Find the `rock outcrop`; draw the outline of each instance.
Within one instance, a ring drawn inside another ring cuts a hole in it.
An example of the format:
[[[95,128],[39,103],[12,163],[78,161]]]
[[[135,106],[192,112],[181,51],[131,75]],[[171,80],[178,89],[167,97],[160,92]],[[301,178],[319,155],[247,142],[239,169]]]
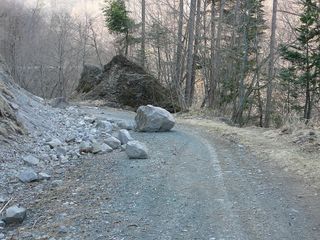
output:
[[[179,110],[173,103],[170,91],[166,88],[154,77],[148,73],[140,66],[130,61],[123,56],[115,56],[101,71],[98,67],[90,66],[85,66],[78,86],[76,90],[73,94],[73,98],[77,100],[105,100],[108,105],[112,106],[129,106],[135,109],[142,105],[152,104],[163,107],[171,111],[175,111]]]
[[[148,132],[162,132],[169,131],[173,128],[175,124],[175,120],[171,114],[167,111],[164,109],[159,107],[155,107],[151,105],[146,105],[148,106],[142,106],[138,108],[136,118],[135,116],[136,125],[136,129],[137,131]]]

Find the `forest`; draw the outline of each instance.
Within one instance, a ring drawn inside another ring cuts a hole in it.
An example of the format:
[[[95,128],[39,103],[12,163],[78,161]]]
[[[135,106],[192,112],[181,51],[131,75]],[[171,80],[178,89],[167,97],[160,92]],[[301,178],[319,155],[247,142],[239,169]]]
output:
[[[34,94],[47,99],[58,97],[68,97],[75,89],[84,65],[90,64],[102,67],[116,55],[121,54],[142,66],[160,80],[162,84],[170,89],[182,111],[206,111],[215,116],[227,118],[234,124],[239,126],[252,125],[263,127],[279,127],[291,121],[300,121],[306,124],[320,124],[320,4],[318,0],[189,0],[135,0],[77,1],[81,7],[76,9],[72,7],[75,3],[71,0],[68,7],[57,1],[38,1],[0,0],[0,54],[4,57],[13,77],[18,84]]]

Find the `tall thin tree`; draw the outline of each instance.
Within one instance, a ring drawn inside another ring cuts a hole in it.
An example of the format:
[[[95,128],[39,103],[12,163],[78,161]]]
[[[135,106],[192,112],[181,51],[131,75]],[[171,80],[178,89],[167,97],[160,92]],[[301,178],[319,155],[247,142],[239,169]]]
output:
[[[146,33],[146,7],[145,0],[141,0],[142,7],[141,5],[142,13],[142,24],[141,41],[141,64],[144,68],[145,66],[146,58],[145,51]]]
[[[278,0],[273,0],[273,4],[272,23],[271,27],[270,48],[269,60],[268,69],[268,74],[267,93],[267,97],[265,113],[265,121],[264,126],[268,128],[270,126],[270,122],[272,109],[272,96],[273,88],[274,68],[275,54],[276,38],[277,18],[277,14]]]

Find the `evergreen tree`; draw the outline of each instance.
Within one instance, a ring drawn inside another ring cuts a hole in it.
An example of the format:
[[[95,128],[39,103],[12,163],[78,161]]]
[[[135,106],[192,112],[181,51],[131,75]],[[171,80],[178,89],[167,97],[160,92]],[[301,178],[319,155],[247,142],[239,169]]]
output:
[[[246,0],[241,2],[241,9],[243,9],[240,16],[241,18],[241,22],[238,29],[238,36],[237,38],[240,43],[235,50],[238,54],[237,62],[234,66],[239,66],[237,70],[240,73],[236,75],[236,84],[231,84],[226,82],[225,88],[230,86],[237,89],[231,89],[231,91],[222,91],[222,95],[225,92],[229,93],[232,97],[225,96],[220,98],[228,100],[233,99],[234,103],[233,115],[232,118],[233,122],[242,125],[244,124],[243,112],[248,108],[249,98],[253,91],[252,90],[259,80],[259,78],[256,73],[259,68],[259,56],[261,48],[260,42],[264,34],[266,27],[264,17],[263,0]]]
[[[124,42],[125,54],[127,57],[130,37],[129,34],[130,29],[134,26],[134,21],[128,16],[128,12],[126,9],[125,2],[122,0],[106,0],[105,2],[106,6],[103,9],[103,13],[105,17],[106,25],[111,33],[120,34],[120,35],[124,35],[124,37],[121,42]]]
[[[296,41],[293,44],[281,47],[281,56],[290,63],[290,67],[282,70],[282,72],[286,73],[282,78],[284,81],[289,79],[285,76],[291,75],[291,85],[298,85],[300,89],[304,94],[304,118],[308,121],[312,115],[312,109],[319,85],[320,53],[320,31],[319,18],[320,14],[319,7],[317,7],[317,0],[302,0],[303,12],[300,17],[300,25],[296,30],[298,36]]]

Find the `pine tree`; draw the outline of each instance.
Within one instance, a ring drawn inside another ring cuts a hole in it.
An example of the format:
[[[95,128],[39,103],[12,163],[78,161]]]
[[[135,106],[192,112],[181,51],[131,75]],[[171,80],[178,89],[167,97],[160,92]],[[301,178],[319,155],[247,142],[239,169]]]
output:
[[[317,89],[319,84],[320,54],[320,27],[319,23],[320,19],[320,12],[316,0],[302,0],[303,12],[300,17],[300,26],[296,30],[298,36],[296,41],[293,44],[281,47],[281,56],[290,63],[290,67],[282,70],[287,75],[282,75],[282,80],[287,80],[286,76],[290,75],[291,76],[292,85],[298,85],[301,91],[304,92],[304,113],[303,117],[308,121],[312,115],[312,109]]]
[[[259,67],[259,62],[258,62],[261,46],[259,43],[264,34],[266,28],[265,24],[263,6],[263,0],[246,0],[241,3],[241,8],[243,11],[241,15],[242,22],[238,30],[238,41],[242,41],[239,45],[240,49],[235,49],[238,54],[238,64],[234,64],[240,66],[238,70],[239,72],[237,79],[237,90],[233,89],[230,91],[222,91],[231,94],[231,98],[226,96],[222,97],[227,100],[234,98],[234,106],[232,119],[234,123],[242,125],[244,124],[243,112],[248,108],[248,102],[250,94],[253,92],[252,89],[256,84],[259,79],[256,73]],[[225,88],[232,87],[236,85],[226,82]],[[251,80],[251,76],[255,76]]]
[[[124,42],[125,53],[126,57],[128,55],[129,37],[129,33],[130,29],[134,26],[134,21],[128,16],[128,12],[126,9],[125,2],[122,0],[106,0],[105,2],[106,6],[103,9],[103,13],[105,17],[106,25],[111,33],[120,34],[120,35],[124,35],[124,38],[122,42]]]

